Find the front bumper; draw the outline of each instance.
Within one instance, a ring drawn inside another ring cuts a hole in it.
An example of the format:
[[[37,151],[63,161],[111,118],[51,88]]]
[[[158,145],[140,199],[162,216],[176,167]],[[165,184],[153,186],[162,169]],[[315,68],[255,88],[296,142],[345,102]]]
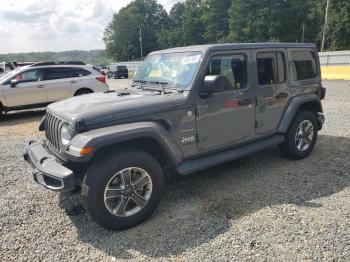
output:
[[[73,171],[67,168],[57,161],[56,157],[50,154],[47,149],[44,142],[37,137],[33,137],[26,142],[24,150],[23,156],[26,161],[32,165],[33,169],[33,177],[34,181],[53,191],[65,192],[74,190],[76,184],[75,181],[75,177]]]
[[[325,121],[325,117],[323,113],[318,112],[317,117],[318,126],[318,130],[321,130],[323,126]]]

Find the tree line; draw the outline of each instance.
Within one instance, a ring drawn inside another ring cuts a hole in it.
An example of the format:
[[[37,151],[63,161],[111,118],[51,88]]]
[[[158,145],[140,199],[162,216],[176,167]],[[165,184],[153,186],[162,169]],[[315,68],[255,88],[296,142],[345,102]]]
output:
[[[111,22],[106,28],[104,34],[104,41],[106,45],[106,52],[109,57],[118,61],[140,59],[141,54],[140,41],[140,30],[142,35],[143,51],[145,55],[154,50],[180,46],[215,43],[238,42],[311,42],[320,48],[325,14],[326,0],[188,0],[174,4],[169,13],[155,0],[135,0],[115,14]],[[339,50],[350,49],[350,0],[331,0],[326,41],[326,50]]]
[[[80,61],[84,62],[88,64],[104,64],[110,62],[106,56],[106,52],[103,50],[93,50],[89,51],[77,50],[72,51],[54,52],[40,52],[22,53],[18,53],[0,54],[0,62],[4,61],[9,62],[26,62],[49,61],[56,62],[63,61]]]

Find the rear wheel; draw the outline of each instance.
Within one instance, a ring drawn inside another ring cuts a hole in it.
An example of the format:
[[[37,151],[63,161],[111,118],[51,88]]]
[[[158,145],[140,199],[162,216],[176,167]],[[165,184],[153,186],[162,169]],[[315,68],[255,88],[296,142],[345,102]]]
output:
[[[152,214],[160,201],[164,182],[162,169],[157,161],[152,156],[142,151],[136,150],[124,151],[108,157],[106,155],[98,158],[89,169],[83,181],[82,192],[83,201],[86,208],[91,217],[99,224],[107,229],[118,230],[125,229],[136,225],[142,222]]]
[[[317,135],[318,129],[317,121],[313,113],[309,111],[300,111],[295,118],[292,123],[285,137],[284,143],[280,145],[280,149],[282,154],[289,158],[298,160],[307,157],[312,151],[317,139]]]

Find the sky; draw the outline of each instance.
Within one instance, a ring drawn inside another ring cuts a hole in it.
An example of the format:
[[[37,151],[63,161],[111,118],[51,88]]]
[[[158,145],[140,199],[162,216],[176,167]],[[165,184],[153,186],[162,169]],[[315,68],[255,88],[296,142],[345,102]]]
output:
[[[0,0],[0,54],[9,53],[29,52],[52,51],[83,50],[104,49],[103,34],[105,28],[112,19],[113,13],[117,12],[133,0]],[[168,12],[175,3],[182,0],[158,0],[158,2],[164,6]]]

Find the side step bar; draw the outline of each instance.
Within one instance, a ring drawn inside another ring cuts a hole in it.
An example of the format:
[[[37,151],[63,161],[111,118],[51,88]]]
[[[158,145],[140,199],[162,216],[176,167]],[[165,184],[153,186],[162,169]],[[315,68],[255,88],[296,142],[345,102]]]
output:
[[[183,162],[177,167],[177,171],[178,171],[180,175],[187,175],[221,164],[237,159],[242,157],[262,150],[279,144],[284,142],[284,135],[277,135],[270,138],[257,142],[247,145],[232,149],[222,152],[200,158],[199,159],[187,160]]]

